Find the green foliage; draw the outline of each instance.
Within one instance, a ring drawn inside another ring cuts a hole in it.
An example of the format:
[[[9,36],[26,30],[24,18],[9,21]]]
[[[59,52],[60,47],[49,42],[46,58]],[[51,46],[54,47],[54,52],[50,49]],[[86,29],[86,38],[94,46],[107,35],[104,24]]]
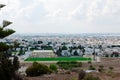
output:
[[[82,62],[72,61],[60,61],[58,62],[57,63],[57,64],[60,68],[65,69],[71,69],[75,67],[81,67],[82,66]]]
[[[119,57],[119,53],[118,52],[114,52],[109,56],[114,57]]]
[[[57,66],[53,64],[49,64],[51,65],[49,67],[52,71],[57,72]]]
[[[16,58],[15,56],[13,61],[9,59],[9,56],[7,55],[8,53],[9,46],[4,43],[0,42],[0,53],[4,53],[2,54],[0,54],[0,80],[22,80],[22,78],[20,78],[20,76],[16,73],[19,67],[18,68],[19,65],[18,60],[17,56]],[[6,27],[12,23],[13,22],[11,22],[4,20],[3,23],[2,27],[0,27],[0,39],[2,39],[14,33],[15,31],[11,29],[7,28],[4,27]]]
[[[53,47],[51,46],[42,46],[40,47],[44,50],[53,50]]]
[[[67,50],[67,48],[68,47],[64,46],[63,45],[62,50]]]
[[[36,50],[36,49],[32,47],[31,49],[30,47],[30,51]]]
[[[105,57],[109,57],[109,55],[107,54],[105,54]]]
[[[93,62],[89,61],[87,62],[90,64]]]
[[[95,66],[94,68],[93,65],[90,65],[89,68],[89,70],[96,70]]]
[[[3,80],[11,80],[14,73],[12,64],[11,60],[7,59],[9,58],[4,55],[0,55],[0,63],[1,61],[0,66],[0,79]]]
[[[18,46],[19,48],[20,43],[19,43],[15,41],[13,46],[15,49],[15,51]]]
[[[85,53],[85,49],[83,47],[82,51],[83,55]]]
[[[81,51],[83,48],[80,44],[78,47]]]
[[[4,38],[14,33],[15,31],[11,29],[5,29],[1,27],[0,28],[0,38]]]
[[[85,75],[86,77],[86,72],[82,70],[80,70],[78,76],[78,80],[80,80],[84,79]]]
[[[102,45],[98,45],[98,47],[101,51],[102,49]]]
[[[24,55],[25,54],[25,50],[24,52],[21,48],[18,55],[21,56],[19,55]]]
[[[15,56],[13,60],[13,66],[15,71],[17,71],[20,67],[18,57]]]
[[[13,62],[9,59],[10,58],[5,55],[5,54],[2,54],[0,55],[0,78],[1,80],[17,80],[16,78],[19,78],[17,77],[18,75],[16,73],[17,70],[18,70],[18,67],[17,66],[19,66],[19,63],[17,63],[17,58],[14,58]],[[16,65],[18,65],[16,66]]]
[[[51,73],[52,72],[46,65],[35,62],[34,61],[33,65],[27,68],[26,71],[27,76],[39,76],[45,74]]]
[[[74,55],[77,56],[79,55],[77,51],[78,50],[75,50]]]
[[[0,52],[7,51],[9,48],[9,46],[2,42],[0,42]]]
[[[73,50],[71,47],[69,51],[71,54]]]
[[[60,56],[61,56],[62,49],[61,51],[60,47],[56,52],[57,55]]]
[[[92,74],[87,74],[84,79],[85,80],[100,80],[100,78],[96,76],[90,75]]]
[[[44,42],[42,41],[38,41],[38,44],[42,44]]]

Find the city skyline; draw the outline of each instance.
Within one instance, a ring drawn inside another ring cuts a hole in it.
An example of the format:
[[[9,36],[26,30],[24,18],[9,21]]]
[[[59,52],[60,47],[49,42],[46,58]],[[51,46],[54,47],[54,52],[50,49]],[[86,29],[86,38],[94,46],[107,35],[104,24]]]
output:
[[[2,23],[2,20],[9,20],[13,22],[13,24],[9,26],[9,27],[13,29],[18,33],[65,33],[69,34],[80,33],[119,33],[120,27],[120,4],[119,6],[120,1],[118,0],[73,0],[48,0],[10,0],[1,0],[0,3],[7,5],[1,10],[0,15],[0,23]]]

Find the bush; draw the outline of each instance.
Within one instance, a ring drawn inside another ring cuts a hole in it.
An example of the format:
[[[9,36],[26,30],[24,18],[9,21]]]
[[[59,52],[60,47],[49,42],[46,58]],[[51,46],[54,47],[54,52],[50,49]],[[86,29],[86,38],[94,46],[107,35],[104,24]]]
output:
[[[82,62],[78,62],[78,67],[82,67]]]
[[[103,72],[104,70],[104,66],[102,65],[100,65],[98,70],[99,72]]]
[[[57,64],[60,68],[65,69],[72,69],[74,67],[81,67],[82,66],[82,62],[72,61],[66,61],[68,62],[63,61],[59,61]]]
[[[27,76],[39,76],[45,74],[51,73],[52,72],[46,65],[37,63],[38,62],[34,62],[33,65],[27,68],[26,71]]]
[[[100,80],[100,78],[96,76],[90,75],[92,74],[87,74],[84,79],[85,80]]]
[[[93,65],[90,65],[89,68],[89,70],[96,70],[95,66],[94,68]]]
[[[106,53],[105,57],[109,57],[108,53],[107,55]]]
[[[52,63],[49,67],[52,71],[57,72],[57,66],[53,64]]]
[[[89,61],[87,62],[90,64],[93,62]]]

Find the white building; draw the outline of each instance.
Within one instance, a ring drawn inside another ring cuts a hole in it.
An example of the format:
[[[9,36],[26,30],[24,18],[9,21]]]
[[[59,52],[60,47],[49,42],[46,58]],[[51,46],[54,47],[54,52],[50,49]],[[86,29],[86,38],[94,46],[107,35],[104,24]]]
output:
[[[30,56],[31,57],[43,57],[41,58],[48,57],[56,57],[56,56],[53,51],[54,50],[34,50]]]

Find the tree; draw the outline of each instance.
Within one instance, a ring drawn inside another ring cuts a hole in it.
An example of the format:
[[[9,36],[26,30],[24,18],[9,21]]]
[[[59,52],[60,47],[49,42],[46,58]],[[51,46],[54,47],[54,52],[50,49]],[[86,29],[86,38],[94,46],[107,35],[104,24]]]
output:
[[[0,26],[0,37],[2,39],[12,34],[16,31],[12,30],[12,29],[7,29],[7,28],[5,28],[7,25],[4,26],[4,23],[2,27]],[[4,26],[4,27],[3,26]]]
[[[62,50],[67,50],[67,48],[68,47],[64,46],[63,45]]]
[[[38,41],[38,44],[42,44],[44,42],[42,41]]]
[[[0,57],[0,79],[3,80],[12,80],[12,78],[14,75],[13,67],[12,64],[11,60],[9,60],[7,56],[4,55],[6,54],[1,54]]]
[[[40,47],[44,50],[53,50],[53,48],[54,47],[50,46],[44,45],[46,46],[42,46]]]
[[[17,69],[18,71],[18,67],[15,66],[20,64],[17,64],[16,60],[17,62],[17,58],[15,57],[13,61],[9,59],[9,55],[6,55],[9,53],[8,50],[10,48],[9,45],[5,44],[7,43],[0,42],[0,79],[3,80],[21,80],[23,79],[19,77],[18,79],[19,74],[18,76],[16,73]],[[0,39],[2,39],[14,33],[15,31],[11,29],[7,28],[6,27],[12,23],[12,22],[4,20],[3,19],[3,24],[4,25],[0,26]],[[0,8],[1,8],[5,6],[0,4]]]
[[[80,44],[78,47],[81,51],[83,48]]]
[[[13,46],[16,52],[16,48],[19,47],[20,43],[19,43],[15,41]]]
[[[98,47],[101,51],[102,49],[102,45],[98,45]]]
[[[75,50],[74,55],[77,56],[79,55],[77,51],[78,50]]]
[[[83,47],[82,52],[84,56],[85,53],[85,49]]]
[[[8,50],[9,48],[9,46],[2,42],[0,42],[0,52],[3,52]]]
[[[72,47],[69,47],[69,51],[71,54],[73,50]]]
[[[20,67],[18,57],[14,56],[13,63],[14,70],[17,71]]]
[[[56,52],[57,55],[60,56],[61,56],[61,53],[62,51],[60,47]]]
[[[23,46],[20,46],[19,54],[18,55],[20,56],[25,54],[25,51],[23,50]]]

